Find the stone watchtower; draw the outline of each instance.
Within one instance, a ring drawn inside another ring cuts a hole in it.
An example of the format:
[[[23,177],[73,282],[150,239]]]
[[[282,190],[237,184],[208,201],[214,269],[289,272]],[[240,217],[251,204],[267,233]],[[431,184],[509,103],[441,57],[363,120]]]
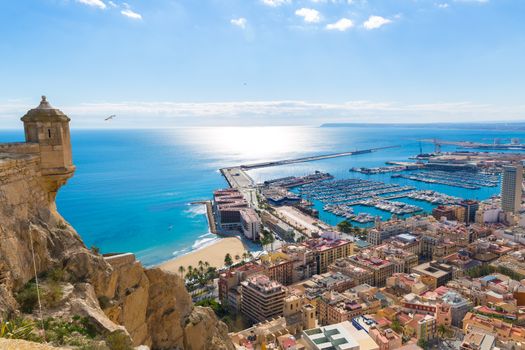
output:
[[[55,194],[58,189],[72,176],[75,170],[72,160],[72,151],[69,126],[70,119],[61,111],[52,107],[44,95],[38,107],[30,110],[21,118],[24,124],[25,135],[26,143],[39,144],[40,168],[42,176],[49,191]]]

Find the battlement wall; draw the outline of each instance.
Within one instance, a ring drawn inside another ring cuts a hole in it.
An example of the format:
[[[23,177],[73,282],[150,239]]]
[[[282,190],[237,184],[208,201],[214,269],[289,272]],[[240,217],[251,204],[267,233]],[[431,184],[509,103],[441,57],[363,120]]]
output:
[[[15,142],[11,143],[0,143],[0,153],[5,153],[28,154],[35,154],[39,153],[40,149],[40,145],[37,143]]]
[[[4,153],[0,153],[0,186],[10,183],[30,179],[40,175],[40,166],[39,157],[35,155],[27,154]]]

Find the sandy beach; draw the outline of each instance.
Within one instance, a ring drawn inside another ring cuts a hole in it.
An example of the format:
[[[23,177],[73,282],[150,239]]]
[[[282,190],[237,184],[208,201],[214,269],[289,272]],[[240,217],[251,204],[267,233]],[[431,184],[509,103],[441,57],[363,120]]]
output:
[[[186,269],[190,265],[194,267],[198,266],[198,261],[208,262],[211,266],[219,268],[224,265],[224,258],[227,253],[230,253],[235,263],[235,255],[242,256],[243,253],[249,250],[247,248],[239,238],[235,237],[228,237],[220,239],[220,240],[201,249],[194,251],[171,260],[158,266],[162,269],[174,273],[179,273],[179,267],[183,265]]]

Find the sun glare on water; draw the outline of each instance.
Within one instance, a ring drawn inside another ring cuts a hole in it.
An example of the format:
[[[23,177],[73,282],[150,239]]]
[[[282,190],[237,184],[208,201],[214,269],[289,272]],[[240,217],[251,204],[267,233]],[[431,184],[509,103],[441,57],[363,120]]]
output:
[[[244,162],[255,162],[280,159],[304,153],[313,151],[315,147],[311,143],[313,131],[309,128],[285,127],[216,127],[212,128],[196,128],[189,130],[184,136],[184,142],[196,147],[198,151],[212,155],[216,154],[222,157],[226,156],[233,160]]]

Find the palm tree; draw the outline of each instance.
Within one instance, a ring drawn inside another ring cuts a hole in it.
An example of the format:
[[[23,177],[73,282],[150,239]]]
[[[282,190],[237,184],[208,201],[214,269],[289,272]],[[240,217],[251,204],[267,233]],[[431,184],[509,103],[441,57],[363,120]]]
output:
[[[225,265],[229,267],[233,264],[233,261],[231,256],[228,252],[225,256],[224,261]]]
[[[183,278],[185,270],[184,266],[179,266],[178,270],[181,276],[181,278]]]
[[[394,319],[391,324],[391,329],[394,330],[394,331],[399,333],[402,329],[400,322],[396,319]]]
[[[447,328],[446,325],[442,324],[439,325],[437,330],[439,335],[440,335],[440,339],[441,337],[442,339],[447,332]]]
[[[235,255],[235,259],[236,261],[240,260],[240,255],[238,254]]]

